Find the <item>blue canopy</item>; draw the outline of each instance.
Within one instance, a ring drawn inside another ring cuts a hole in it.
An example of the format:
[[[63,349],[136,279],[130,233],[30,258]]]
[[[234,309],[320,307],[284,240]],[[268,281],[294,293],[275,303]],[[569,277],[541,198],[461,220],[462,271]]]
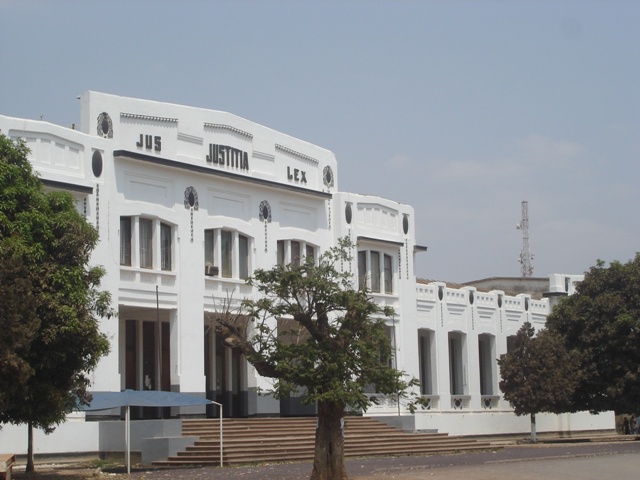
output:
[[[87,405],[80,407],[87,411],[104,410],[114,408],[129,406],[152,407],[175,407],[199,405],[204,405],[215,403],[205,398],[183,393],[176,392],[149,390],[127,390],[119,392],[93,392],[91,402]]]
[[[127,473],[130,473],[130,406],[147,407],[175,407],[199,405],[215,404],[220,407],[220,452],[221,466],[223,461],[222,426],[222,405],[216,402],[198,396],[176,392],[148,390],[127,390],[119,392],[92,392],[92,399],[89,405],[80,406],[80,410],[91,411],[103,410],[122,407],[126,407],[125,428],[126,453]]]

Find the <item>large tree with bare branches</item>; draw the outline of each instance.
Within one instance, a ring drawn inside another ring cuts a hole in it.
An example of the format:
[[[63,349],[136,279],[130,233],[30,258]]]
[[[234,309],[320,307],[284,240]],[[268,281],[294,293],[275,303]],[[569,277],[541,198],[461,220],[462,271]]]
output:
[[[403,374],[391,366],[393,350],[385,328],[385,319],[393,312],[379,308],[365,291],[354,289],[352,275],[346,267],[350,264],[352,244],[342,240],[339,245],[324,253],[316,263],[311,257],[297,265],[277,266],[270,270],[256,270],[250,282],[257,289],[259,300],[244,300],[240,312],[225,311],[213,314],[217,333],[222,336],[225,345],[241,351],[260,375],[274,379],[274,394],[278,399],[304,388],[304,402],[317,404],[318,420],[315,443],[315,454],[311,480],[338,480],[347,478],[344,463],[344,445],[342,422],[346,409],[365,411],[377,399],[366,394],[371,389],[382,395],[404,395],[416,382],[403,380]]]

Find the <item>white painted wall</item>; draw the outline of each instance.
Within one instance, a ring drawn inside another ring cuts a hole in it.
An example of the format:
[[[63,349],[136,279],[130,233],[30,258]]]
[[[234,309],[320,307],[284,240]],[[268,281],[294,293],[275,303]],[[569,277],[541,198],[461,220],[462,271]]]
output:
[[[104,319],[100,325],[111,341],[111,352],[103,358],[92,376],[95,391],[114,391],[124,388],[124,327],[126,319],[155,320],[157,300],[163,320],[170,322],[170,374],[172,389],[204,395],[204,317],[231,297],[236,304],[245,297],[255,298],[256,293],[240,279],[212,278],[204,276],[204,229],[225,227],[250,237],[250,268],[271,268],[276,262],[277,240],[293,239],[314,245],[322,252],[347,235],[356,245],[353,263],[342,266],[357,275],[357,251],[367,249],[390,255],[393,261],[393,293],[372,293],[372,299],[382,306],[392,306],[397,314],[386,322],[395,340],[397,366],[410,377],[420,378],[418,332],[427,329],[433,332],[433,392],[430,410],[415,414],[418,428],[472,434],[528,431],[528,419],[518,419],[498,395],[498,370],[493,370],[494,399],[490,399],[491,409],[484,409],[486,400],[480,394],[478,336],[492,335],[496,357],[506,352],[507,336],[514,335],[526,320],[541,329],[550,309],[548,299],[533,300],[530,295],[506,296],[503,291],[479,292],[475,287],[449,288],[443,282],[417,283],[413,265],[414,255],[427,255],[416,243],[413,207],[387,199],[338,191],[338,164],[332,152],[228,113],[91,92],[82,95],[80,132],[42,122],[0,116],[0,131],[12,137],[25,138],[32,151],[30,161],[45,180],[65,183],[78,199],[78,207],[99,230],[100,240],[92,259],[106,269],[102,287],[111,293],[113,306],[122,313],[119,318]],[[120,216],[151,217],[174,226],[172,271],[120,266]],[[613,428],[612,414],[539,417],[538,431],[607,429]],[[463,395],[450,395],[449,335],[453,332],[462,339]],[[247,154],[249,169],[207,162],[210,144],[227,145]],[[96,448],[83,436],[95,434],[94,424],[70,423],[60,427],[59,432],[75,429],[64,449]],[[572,293],[580,276],[551,275],[551,292]],[[253,368],[248,366],[243,388],[270,390],[271,380],[259,377]],[[266,397],[253,397],[255,413],[273,412],[278,403]],[[21,431],[7,425],[0,433],[1,442],[21,444]],[[367,413],[374,415],[395,414],[398,410],[396,402],[384,402]],[[198,193],[198,209],[185,208],[185,191],[191,187]],[[104,167],[100,176],[93,175],[92,158],[95,150],[101,153]],[[42,450],[55,452],[62,442],[49,442],[52,436],[41,439]],[[269,218],[261,218],[263,201],[269,203]],[[565,279],[570,278],[570,292],[566,292]],[[347,221],[347,208],[351,208],[351,219]]]

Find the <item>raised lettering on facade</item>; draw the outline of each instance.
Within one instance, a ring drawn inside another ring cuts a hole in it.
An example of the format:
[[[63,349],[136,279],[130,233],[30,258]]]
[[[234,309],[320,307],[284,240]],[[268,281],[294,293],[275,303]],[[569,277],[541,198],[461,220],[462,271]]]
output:
[[[161,150],[161,136],[154,136],[146,134],[140,134],[139,141],[135,143],[137,147],[141,148],[143,147],[148,150],[152,149],[158,152],[162,151]]]
[[[291,169],[291,167],[287,167],[287,176],[288,180],[292,180],[299,183],[307,183],[306,174],[306,172],[297,168]]]
[[[206,157],[207,162],[219,165],[221,167],[225,166],[242,170],[249,170],[248,153],[239,149],[227,145],[209,144],[209,153]]]

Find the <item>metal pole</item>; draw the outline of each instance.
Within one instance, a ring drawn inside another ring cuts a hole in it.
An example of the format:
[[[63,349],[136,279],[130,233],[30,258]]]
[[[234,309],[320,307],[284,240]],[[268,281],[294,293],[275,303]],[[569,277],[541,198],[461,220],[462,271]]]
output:
[[[128,404],[126,407],[125,421],[126,427],[125,426],[126,434],[126,456],[127,470],[127,474],[130,474],[130,463],[131,465],[130,456],[130,407]]]
[[[397,345],[396,333],[395,312],[392,317],[392,321],[393,327],[392,325],[393,343],[393,359],[394,367],[397,371],[398,368],[397,359],[397,350],[398,346]],[[398,391],[397,396],[397,404],[398,416],[402,415],[401,414],[400,403],[400,394]]]
[[[220,466],[223,467],[223,405],[220,403],[210,400],[215,405],[219,406],[220,412],[219,417],[220,415]]]
[[[157,365],[157,371],[158,377],[156,380],[156,390],[162,390],[161,384],[162,374],[162,330],[160,321],[159,306],[159,292],[158,285],[156,285],[156,306],[157,342],[157,353],[156,357]]]

